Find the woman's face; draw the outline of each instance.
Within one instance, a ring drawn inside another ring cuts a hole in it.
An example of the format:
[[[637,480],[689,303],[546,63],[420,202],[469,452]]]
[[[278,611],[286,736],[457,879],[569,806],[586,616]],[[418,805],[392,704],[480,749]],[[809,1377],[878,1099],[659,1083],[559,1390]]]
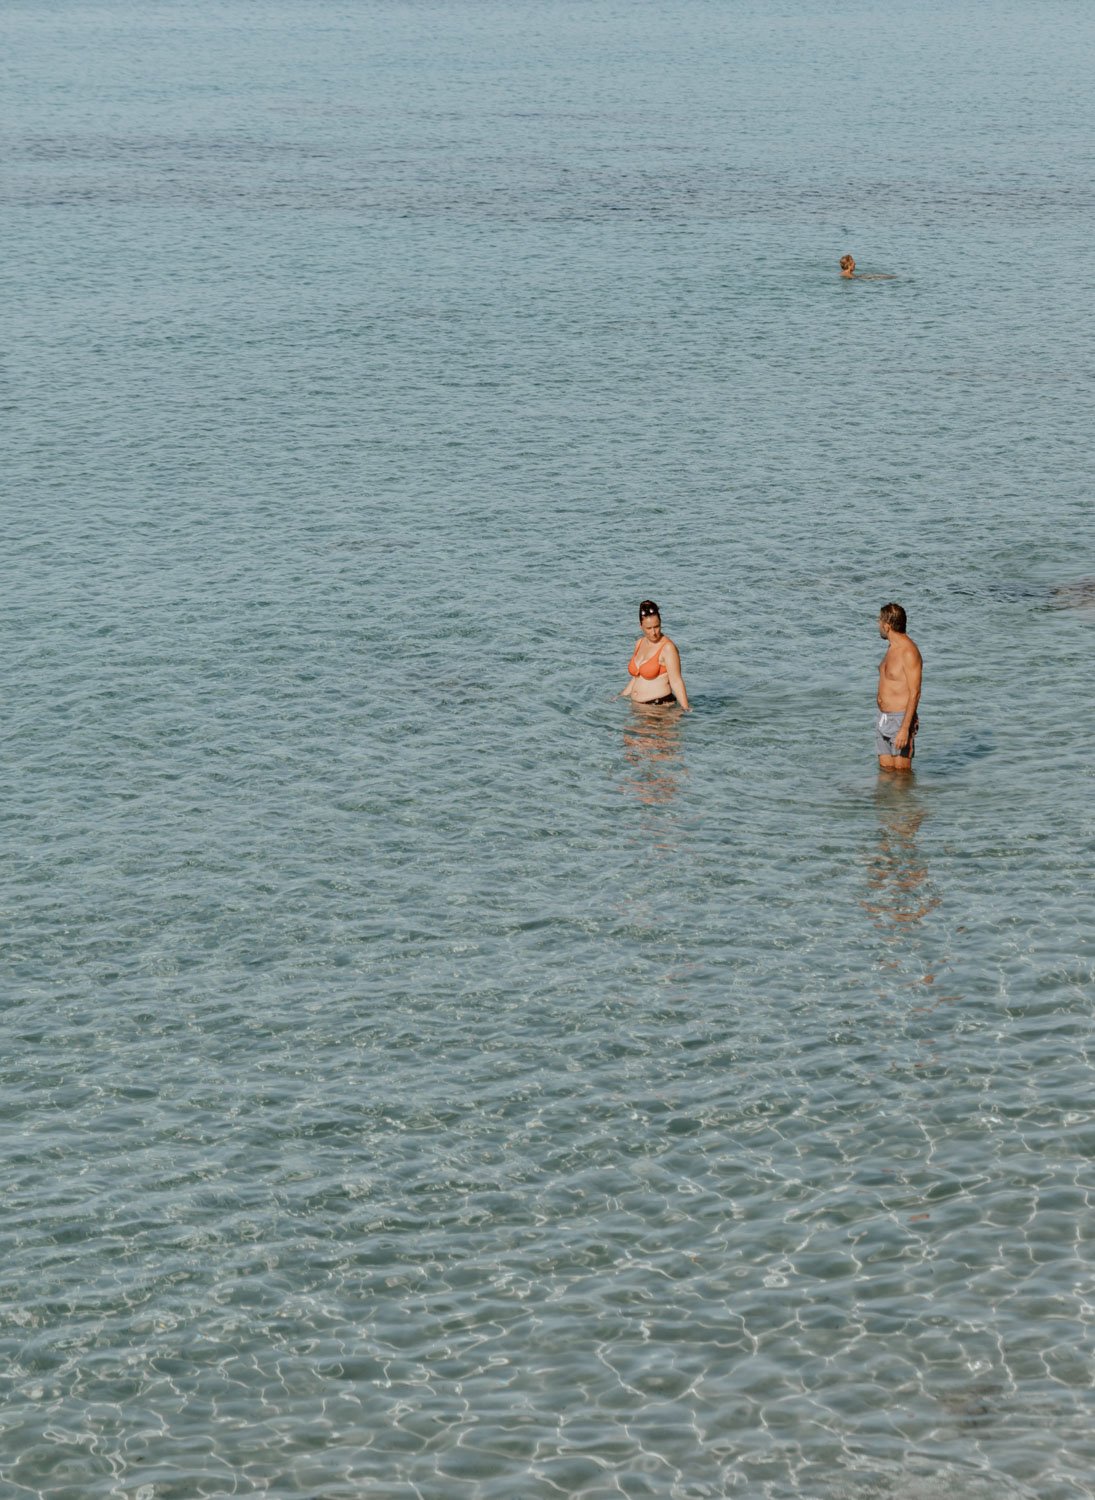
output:
[[[656,615],[642,617],[640,623],[642,629],[648,640],[655,642],[661,637],[661,627],[660,616]]]

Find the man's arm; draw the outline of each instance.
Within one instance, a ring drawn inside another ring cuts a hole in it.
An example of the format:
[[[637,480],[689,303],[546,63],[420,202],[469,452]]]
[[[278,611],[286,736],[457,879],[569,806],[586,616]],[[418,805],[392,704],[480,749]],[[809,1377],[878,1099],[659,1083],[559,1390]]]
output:
[[[905,654],[904,673],[908,690],[908,695],[901,727],[893,738],[894,752],[899,752],[907,747],[910,743],[912,728],[917,710],[922,686],[922,658],[919,649],[909,641],[909,649]]]

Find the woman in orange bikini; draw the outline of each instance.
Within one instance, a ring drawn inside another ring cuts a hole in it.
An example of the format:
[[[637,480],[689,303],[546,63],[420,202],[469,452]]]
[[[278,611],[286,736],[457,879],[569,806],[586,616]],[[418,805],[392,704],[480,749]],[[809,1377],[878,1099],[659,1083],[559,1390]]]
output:
[[[679,652],[673,642],[662,633],[659,607],[651,600],[643,600],[639,610],[640,624],[643,634],[637,642],[628,669],[630,680],[620,695],[630,697],[633,703],[642,706],[661,706],[679,703],[686,712],[691,711],[681,671]]]

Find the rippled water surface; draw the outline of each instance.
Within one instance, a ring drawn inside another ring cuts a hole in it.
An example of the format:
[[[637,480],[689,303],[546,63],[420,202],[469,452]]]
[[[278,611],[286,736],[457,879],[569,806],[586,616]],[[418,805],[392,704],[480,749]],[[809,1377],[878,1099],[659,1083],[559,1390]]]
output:
[[[4,8],[4,510],[0,1110],[5,1144],[0,1250],[0,1495],[58,1500],[172,1500],[265,1494],[287,1500],[702,1500],[1078,1500],[1095,1495],[1090,698],[1095,602],[1091,490],[1095,11],[1066,1],[454,0],[255,0],[13,0]],[[878,606],[900,599],[927,662],[916,776],[879,777],[872,742]],[[679,645],[695,713],[641,716],[618,697],[646,594]],[[841,282],[835,262],[846,251],[893,280]]]

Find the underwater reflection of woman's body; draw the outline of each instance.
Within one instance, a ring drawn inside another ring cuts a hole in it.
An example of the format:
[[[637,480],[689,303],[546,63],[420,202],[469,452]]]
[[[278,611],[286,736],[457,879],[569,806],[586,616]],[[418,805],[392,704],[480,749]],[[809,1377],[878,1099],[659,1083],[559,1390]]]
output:
[[[651,711],[630,716],[630,722],[623,731],[623,747],[628,773],[619,788],[645,806],[667,805],[674,801],[687,774],[681,739],[682,724],[679,715]]]
[[[676,645],[662,633],[659,607],[653,600],[643,600],[639,610],[640,624],[643,634],[636,643],[628,668],[630,680],[619,696],[629,696],[633,704],[644,707],[670,706],[679,703],[686,713],[690,708],[681,670],[680,657]]]

